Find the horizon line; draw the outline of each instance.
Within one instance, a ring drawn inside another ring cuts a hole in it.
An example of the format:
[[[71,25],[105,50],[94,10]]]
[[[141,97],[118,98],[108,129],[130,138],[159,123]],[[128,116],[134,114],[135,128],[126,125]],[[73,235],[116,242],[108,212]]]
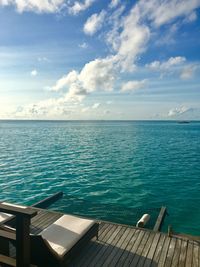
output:
[[[199,122],[200,120],[200,119],[192,119],[188,120],[180,119],[90,119],[92,120],[88,119],[0,119],[0,122],[4,121],[8,121],[12,122],[16,121],[27,122],[33,122],[31,121],[40,122],[127,122],[148,121],[155,121],[159,122],[163,121],[170,122]]]

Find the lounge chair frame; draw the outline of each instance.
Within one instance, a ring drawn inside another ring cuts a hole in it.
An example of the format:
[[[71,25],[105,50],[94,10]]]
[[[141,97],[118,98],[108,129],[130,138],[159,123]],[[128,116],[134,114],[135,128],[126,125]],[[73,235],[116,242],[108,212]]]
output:
[[[35,264],[42,267],[58,267],[56,266],[62,267],[67,266],[67,263],[75,256],[78,251],[82,249],[87,242],[89,242],[95,235],[98,240],[98,233],[99,223],[95,223],[84,235],[74,246],[61,257],[56,253],[55,252],[48,243],[41,235],[31,235],[31,263]]]
[[[79,240],[74,246],[61,257],[56,253],[45,239],[40,235],[34,235],[30,234],[29,229],[30,223],[30,219],[37,214],[37,211],[30,208],[23,210],[23,209],[10,206],[0,203],[0,211],[9,213],[16,216],[16,230],[2,225],[0,232],[0,241],[3,240],[4,242],[0,243],[4,246],[0,246],[1,250],[4,255],[9,255],[9,242],[16,244],[17,254],[17,262],[16,266],[20,267],[24,267],[28,266],[29,262],[36,264],[41,267],[48,267],[65,266],[76,254],[80,249],[84,247],[85,243],[89,241],[94,237],[98,238],[98,233],[99,223],[95,222],[90,228]],[[28,259],[30,254],[30,260]]]

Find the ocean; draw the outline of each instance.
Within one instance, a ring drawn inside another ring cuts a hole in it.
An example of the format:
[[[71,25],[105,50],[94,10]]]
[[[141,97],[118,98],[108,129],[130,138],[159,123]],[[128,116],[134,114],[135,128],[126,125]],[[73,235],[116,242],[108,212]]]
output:
[[[59,191],[64,191],[64,197],[50,208],[60,211],[127,224],[135,225],[143,213],[148,213],[152,216],[148,227],[152,227],[161,206],[166,206],[168,211],[164,226],[165,231],[170,223],[175,231],[179,232],[200,235],[200,122],[180,123],[169,121],[0,121],[0,200],[8,201],[23,204],[30,204]]]

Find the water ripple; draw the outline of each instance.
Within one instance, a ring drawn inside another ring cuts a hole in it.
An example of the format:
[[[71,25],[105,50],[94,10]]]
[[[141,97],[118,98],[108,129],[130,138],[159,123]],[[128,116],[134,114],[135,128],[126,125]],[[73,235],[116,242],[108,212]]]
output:
[[[158,209],[161,205],[167,205],[170,215],[170,222],[176,231],[199,234],[200,207],[200,184],[199,180],[200,174],[200,123],[181,124],[166,122],[38,122],[6,122],[0,121],[0,181],[1,199],[21,203],[29,204],[60,190],[64,191],[66,197],[53,207],[65,211],[127,223],[135,223],[140,214],[149,210],[156,216]]]

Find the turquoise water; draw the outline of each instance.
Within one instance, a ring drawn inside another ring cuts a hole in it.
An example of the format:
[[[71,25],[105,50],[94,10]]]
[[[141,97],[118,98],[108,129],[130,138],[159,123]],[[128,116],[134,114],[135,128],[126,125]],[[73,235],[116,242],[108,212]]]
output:
[[[70,122],[0,121],[0,199],[19,203],[30,204],[58,191],[65,191],[65,197],[51,208],[73,213],[77,213],[88,216],[101,218],[118,222],[135,224],[137,220],[145,211],[152,215],[151,226],[162,204],[167,206],[169,215],[165,222],[165,227],[170,223],[176,231],[200,235],[200,123],[194,122],[187,124],[179,124],[175,122]]]

